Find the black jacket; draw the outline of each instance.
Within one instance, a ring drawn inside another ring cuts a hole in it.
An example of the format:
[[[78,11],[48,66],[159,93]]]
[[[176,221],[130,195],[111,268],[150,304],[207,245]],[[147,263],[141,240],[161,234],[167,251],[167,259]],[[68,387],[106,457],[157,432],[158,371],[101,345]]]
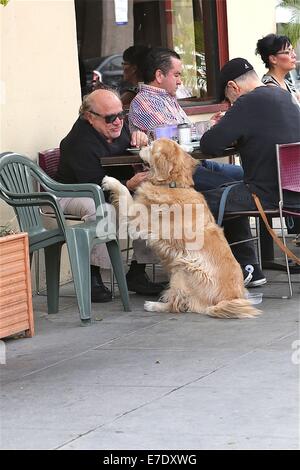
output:
[[[131,166],[113,167],[102,167],[99,157],[111,156],[124,154],[126,148],[130,146],[130,136],[128,128],[124,124],[120,137],[110,143],[84,119],[78,118],[68,135],[60,142],[60,150],[61,156],[56,178],[57,181],[67,184],[78,183],[95,183],[100,185],[104,176],[107,175],[112,176],[123,182],[132,177],[134,173]]]
[[[224,149],[235,142],[241,157],[241,161],[244,172],[244,182],[249,186],[249,190],[256,193],[261,199],[274,204],[278,203],[278,182],[275,144],[300,142],[300,108],[293,100],[291,94],[280,88],[263,86],[254,89],[253,91],[242,96],[238,99],[219,122],[203,135],[200,144],[201,149],[204,153],[218,156],[222,155]],[[295,197],[300,199],[299,194],[293,193]]]

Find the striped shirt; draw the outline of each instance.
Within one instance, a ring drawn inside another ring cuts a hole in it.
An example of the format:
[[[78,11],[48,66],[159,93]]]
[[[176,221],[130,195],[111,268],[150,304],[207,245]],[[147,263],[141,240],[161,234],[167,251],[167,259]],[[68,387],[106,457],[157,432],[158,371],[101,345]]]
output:
[[[171,95],[164,89],[144,84],[142,84],[140,92],[136,96],[131,103],[128,117],[129,121],[130,131],[140,130],[144,132],[151,131],[157,126],[165,124],[178,124],[186,122],[190,123],[190,121],[185,113],[178,103],[177,99]]]

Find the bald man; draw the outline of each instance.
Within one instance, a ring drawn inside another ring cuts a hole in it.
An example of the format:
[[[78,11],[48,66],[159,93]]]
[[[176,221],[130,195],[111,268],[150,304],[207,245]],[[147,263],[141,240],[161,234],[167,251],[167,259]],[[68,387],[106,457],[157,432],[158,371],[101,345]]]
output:
[[[148,172],[143,172],[135,175],[131,166],[121,167],[107,167],[103,168],[100,162],[100,157],[124,154],[126,147],[141,147],[147,145],[148,141],[147,135],[140,131],[135,131],[130,135],[128,127],[124,122],[125,115],[120,98],[113,90],[99,89],[84,97],[79,112],[79,117],[66,137],[61,141],[60,146],[61,157],[56,179],[60,182],[65,184],[82,183],[93,183],[101,185],[103,177],[107,174],[116,178],[126,184],[130,190],[134,190],[137,185],[147,178]],[[153,263],[155,259],[150,250],[146,248],[144,241],[138,240],[134,242],[134,248],[136,260],[132,261],[127,277],[128,289],[143,295],[159,294],[163,289],[163,284],[150,282],[145,272],[145,263]],[[91,254],[91,297],[93,302],[106,302],[111,300],[111,292],[104,286],[99,269],[108,258],[105,244],[95,246]],[[64,198],[61,202],[64,212],[78,216],[84,221],[95,219],[95,208],[94,201],[88,198]]]

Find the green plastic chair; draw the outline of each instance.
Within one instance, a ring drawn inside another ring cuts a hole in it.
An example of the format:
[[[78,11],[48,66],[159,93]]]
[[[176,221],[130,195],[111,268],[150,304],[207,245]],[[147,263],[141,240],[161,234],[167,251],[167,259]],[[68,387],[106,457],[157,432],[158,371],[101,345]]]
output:
[[[45,253],[47,296],[48,313],[57,313],[59,304],[59,281],[61,250],[62,245],[66,242],[70,260],[74,283],[82,323],[91,323],[91,302],[90,253],[93,246],[99,243],[106,243],[107,248],[117,281],[123,305],[125,311],[130,311],[129,298],[124,269],[115,227],[108,227],[99,234],[99,222],[105,221],[106,214],[102,189],[98,185],[92,184],[61,184],[53,180],[41,170],[39,166],[26,157],[12,152],[0,153],[0,197],[8,204],[14,208],[21,231],[29,232],[29,248],[31,260],[33,252],[43,248]],[[97,210],[96,221],[87,223],[80,223],[76,225],[67,225],[57,197],[86,197],[93,198]],[[43,224],[39,208],[43,206],[50,206],[54,211],[58,227],[54,229],[46,229]],[[33,189],[39,183],[46,191],[38,192]]]

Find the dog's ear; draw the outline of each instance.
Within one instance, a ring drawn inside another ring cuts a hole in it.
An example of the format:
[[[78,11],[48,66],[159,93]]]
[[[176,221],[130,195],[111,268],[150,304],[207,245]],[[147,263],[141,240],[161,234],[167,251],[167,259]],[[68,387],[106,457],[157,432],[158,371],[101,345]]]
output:
[[[168,179],[173,167],[172,163],[168,160],[161,154],[157,154],[154,159],[154,166],[155,178],[159,181],[164,181]]]

